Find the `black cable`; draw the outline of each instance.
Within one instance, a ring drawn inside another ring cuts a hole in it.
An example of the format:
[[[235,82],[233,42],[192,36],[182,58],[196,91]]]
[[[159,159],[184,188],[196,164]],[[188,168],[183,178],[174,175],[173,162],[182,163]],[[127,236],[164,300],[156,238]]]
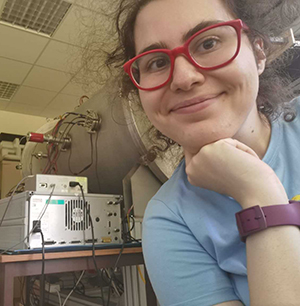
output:
[[[84,204],[88,213],[89,219],[91,225],[92,239],[92,250],[93,260],[97,275],[99,280],[101,291],[103,305],[105,306],[104,296],[103,292],[103,288],[100,281],[99,269],[98,268],[95,257],[95,248],[94,229],[92,219],[90,213],[90,212],[87,207],[87,203],[86,203],[83,190],[83,186],[80,183],[76,182],[71,182],[78,185],[79,185],[82,195],[84,202]],[[107,306],[109,306],[110,302],[110,291],[112,283],[114,277],[116,278],[114,273],[118,264],[125,246],[125,240],[123,240],[123,243],[120,251],[116,261],[112,272],[112,276],[110,276],[110,278],[108,292]]]
[[[47,157],[48,161],[43,171],[43,172],[47,173],[51,173],[52,169],[52,164],[56,161],[58,157],[55,158],[55,160],[51,160],[52,154],[57,152],[58,146],[58,144],[50,144],[51,146],[51,151],[50,153],[48,148],[47,150],[48,152]],[[67,118],[65,117],[60,120],[54,128],[52,134],[53,137],[56,137],[62,125],[66,123],[66,122],[63,121]],[[59,140],[61,140],[64,135],[67,128],[66,128],[62,134]],[[79,117],[75,117],[70,123],[70,124],[75,120],[78,118],[79,120]],[[49,148],[49,143],[48,146]],[[48,170],[46,171],[44,170]]]
[[[107,306],[109,306],[110,302],[110,291],[112,283],[113,276],[114,277],[115,277],[114,273],[120,259],[125,246],[125,240],[124,240],[119,254],[114,266],[112,275],[110,278],[109,288],[108,289],[108,293]]]
[[[39,305],[42,306],[44,306],[45,298],[45,276],[44,272],[45,268],[45,245],[44,236],[42,231],[40,228],[40,231],[39,231],[41,235],[42,243],[42,269],[40,279],[40,301]]]
[[[75,174],[78,175],[80,174],[92,166],[94,157],[94,150],[93,143],[92,134],[90,134],[90,138],[91,152],[91,160],[90,164],[85,167],[80,171],[77,173]]]
[[[83,282],[82,281],[81,279],[75,290],[74,291],[76,292],[85,294],[85,286]],[[75,272],[73,272],[74,280],[74,285],[76,284],[78,280],[76,276]],[[80,284],[82,287],[82,291],[79,287]]]
[[[96,133],[95,146],[95,150],[96,158],[95,165],[96,177],[98,185],[99,191],[100,192],[101,187],[98,171],[98,142],[99,130],[97,130]]]
[[[67,124],[69,125],[65,128],[60,137],[59,140],[60,141],[62,140],[64,136],[69,134],[71,130],[75,125],[79,125],[79,123],[83,123],[85,121],[80,120],[80,117],[77,116],[70,121],[68,122],[62,121],[66,119],[65,118],[61,120],[61,122],[57,128],[54,135],[52,136],[56,137],[57,133],[58,135],[59,130],[63,124]],[[47,170],[46,174],[47,173],[51,173],[52,169],[52,165],[58,160],[60,153],[59,151],[58,154],[53,161],[51,158],[53,153],[53,149],[51,153],[52,154],[48,154],[48,162],[44,169],[44,172],[46,168]],[[51,148],[53,148],[57,150],[59,145],[55,145]],[[74,122],[74,121],[78,119],[78,121]],[[71,124],[71,126],[69,130],[68,129]]]
[[[88,214],[89,221],[91,225],[92,241],[92,256],[94,265],[98,279],[100,287],[102,299],[103,305],[105,305],[104,294],[103,287],[100,280],[99,268],[98,268],[95,256],[95,241],[94,230],[93,221],[91,217],[90,210],[88,209],[84,194],[83,187],[79,182],[78,184],[81,190],[81,192],[86,210]]]
[[[70,115],[76,115],[82,118],[86,118],[87,116],[81,113],[71,112],[67,112],[63,114],[63,116],[66,115],[64,118],[66,118]]]
[[[78,175],[80,174],[92,166],[93,162],[93,158],[94,152],[93,152],[94,150],[92,138],[92,134],[90,134],[91,151],[91,162],[81,170],[80,171],[75,173],[75,172],[72,171],[71,166],[71,162],[72,148],[70,148],[70,153],[68,159],[68,168],[70,172],[74,175]]]
[[[124,241],[129,242],[134,242],[132,241],[139,243],[141,242],[141,239],[137,239],[135,238],[131,235],[131,231],[134,229],[135,225],[135,220],[133,216],[131,215],[129,216],[132,221],[132,226],[129,230],[128,220],[127,222],[127,217],[124,217],[122,220],[123,225],[125,223],[128,229],[128,231],[127,232],[123,231],[122,233],[122,237]],[[124,226],[123,227],[124,229]]]

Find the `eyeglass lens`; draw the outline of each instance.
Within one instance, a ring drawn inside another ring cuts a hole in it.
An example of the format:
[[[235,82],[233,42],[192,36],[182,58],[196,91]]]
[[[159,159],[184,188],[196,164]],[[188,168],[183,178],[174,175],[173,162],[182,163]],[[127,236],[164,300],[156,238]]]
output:
[[[205,68],[212,68],[223,64],[232,59],[236,52],[238,47],[238,38],[236,30],[231,26],[226,25],[207,30],[199,34],[192,39],[189,44],[188,49],[190,55],[195,62],[195,64]],[[139,85],[144,88],[152,88],[160,85],[167,81],[170,75],[171,69],[171,60],[168,54],[159,51],[153,53],[147,54],[139,58],[132,64],[131,69],[132,76]]]

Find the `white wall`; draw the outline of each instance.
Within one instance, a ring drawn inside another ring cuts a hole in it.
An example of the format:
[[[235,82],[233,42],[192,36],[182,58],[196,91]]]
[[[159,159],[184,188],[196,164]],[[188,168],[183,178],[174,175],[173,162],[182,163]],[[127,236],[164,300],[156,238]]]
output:
[[[46,118],[37,116],[28,115],[17,113],[2,111],[0,111],[0,131],[1,133],[5,133],[25,135],[28,133],[26,132],[31,132],[35,131],[47,122]]]

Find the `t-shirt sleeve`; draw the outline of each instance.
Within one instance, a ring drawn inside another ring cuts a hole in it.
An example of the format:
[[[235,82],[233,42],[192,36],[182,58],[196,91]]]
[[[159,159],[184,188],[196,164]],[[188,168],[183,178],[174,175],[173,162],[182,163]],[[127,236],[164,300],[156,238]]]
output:
[[[161,306],[204,306],[213,305],[232,300],[239,300],[234,291],[229,277],[227,273],[220,269],[215,259],[210,256],[195,238],[180,216],[177,215],[166,206],[163,202],[156,200],[151,200],[147,207],[143,223],[143,235],[142,240],[144,257],[147,269],[152,285]]]

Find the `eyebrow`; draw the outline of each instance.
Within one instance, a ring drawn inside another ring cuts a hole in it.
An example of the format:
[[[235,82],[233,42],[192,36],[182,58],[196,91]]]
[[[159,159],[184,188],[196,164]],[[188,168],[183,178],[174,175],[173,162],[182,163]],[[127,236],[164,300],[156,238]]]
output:
[[[201,22],[187,32],[183,35],[182,40],[183,43],[196,33],[205,28],[218,23],[224,22],[224,20],[208,20],[210,21],[205,21]],[[168,49],[167,45],[166,44],[162,42],[158,42],[150,45],[141,50],[138,54],[141,54],[148,51],[156,49]]]
[[[207,27],[220,23],[224,22],[224,20],[208,20],[210,21],[205,21],[201,22],[187,32],[183,35],[182,42],[184,42],[186,41],[192,36],[196,33],[202,30]]]
[[[141,50],[138,54],[141,54],[148,51],[156,49],[168,49],[166,44],[162,42],[160,42],[152,44]]]

